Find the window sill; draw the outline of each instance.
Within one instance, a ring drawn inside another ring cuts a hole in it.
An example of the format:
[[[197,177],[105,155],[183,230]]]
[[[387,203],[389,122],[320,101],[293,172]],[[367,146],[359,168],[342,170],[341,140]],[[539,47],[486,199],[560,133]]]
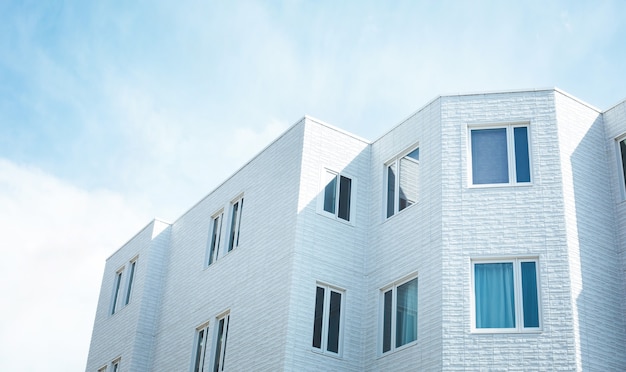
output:
[[[354,219],[352,216],[350,221],[345,220],[336,216],[336,215],[329,213],[321,211],[317,211],[317,214],[329,219],[332,220],[342,223],[349,226],[355,226]]]
[[[468,187],[470,189],[482,189],[503,188],[524,187],[529,187],[533,186],[533,182],[529,182],[525,183],[509,183],[487,184],[469,184]]]
[[[418,344],[418,340],[416,340],[402,346],[378,355],[377,359],[381,359],[389,355],[391,355],[402,351],[410,348]]]
[[[336,354],[331,352],[324,352],[323,350],[312,347],[310,350],[311,350],[311,352],[317,355],[321,355],[329,357],[340,360],[343,360],[342,354],[340,353]]]
[[[406,211],[411,209],[416,206],[419,205],[420,202],[419,201],[407,207],[402,210],[395,213],[391,216],[387,217],[385,215],[383,223],[390,220],[397,216],[402,214]]]
[[[542,333],[542,328],[534,329],[524,329],[510,328],[512,329],[506,328],[491,328],[489,329],[472,329],[470,334],[477,335],[521,335],[538,334]]]

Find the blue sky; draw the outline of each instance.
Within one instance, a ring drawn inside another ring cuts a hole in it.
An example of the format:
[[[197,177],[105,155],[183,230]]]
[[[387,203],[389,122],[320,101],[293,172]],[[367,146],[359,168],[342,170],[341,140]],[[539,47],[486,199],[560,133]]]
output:
[[[0,2],[0,222],[4,229],[0,242],[5,257],[0,266],[4,315],[0,325],[0,370],[84,370],[104,260],[155,216],[173,221],[306,113],[368,139],[374,139],[440,94],[557,87],[603,110],[626,98],[626,2],[622,1],[279,1],[134,1],[8,1]],[[38,358],[33,358],[33,345],[46,348]]]

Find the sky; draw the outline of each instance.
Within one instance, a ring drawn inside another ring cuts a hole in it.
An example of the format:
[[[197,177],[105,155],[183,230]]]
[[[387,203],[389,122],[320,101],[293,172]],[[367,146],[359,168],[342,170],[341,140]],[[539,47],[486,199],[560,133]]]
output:
[[[9,0],[0,2],[0,247],[4,257],[0,262],[0,371],[81,371],[85,368],[105,260],[155,217],[172,222],[306,114],[373,141],[439,95],[463,93],[557,87],[603,111],[626,98],[626,2],[621,0],[461,1],[185,1],[95,1]]]

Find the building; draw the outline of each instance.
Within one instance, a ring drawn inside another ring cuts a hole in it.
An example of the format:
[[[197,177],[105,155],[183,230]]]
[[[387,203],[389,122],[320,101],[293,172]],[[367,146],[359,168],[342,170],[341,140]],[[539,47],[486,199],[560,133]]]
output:
[[[450,370],[626,370],[626,101],[602,112],[556,88],[524,91],[440,96],[372,143],[307,116],[302,119],[172,224],[155,219],[106,261],[86,371],[335,371]]]

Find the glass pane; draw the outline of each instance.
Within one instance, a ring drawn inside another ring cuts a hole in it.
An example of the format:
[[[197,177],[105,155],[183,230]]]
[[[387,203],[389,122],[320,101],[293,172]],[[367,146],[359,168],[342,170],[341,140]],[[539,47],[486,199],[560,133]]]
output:
[[[116,273],[116,277],[114,285],[113,301],[111,314],[114,314],[116,310],[118,297],[119,297],[119,291],[121,284],[122,272],[118,272],[120,273]]]
[[[209,265],[213,263],[217,259],[217,255],[219,247],[219,242],[221,234],[221,219],[223,215],[222,213],[220,216],[216,217],[213,221],[213,225],[210,249],[209,258]]]
[[[224,362],[226,342],[227,335],[228,329],[228,323],[229,315],[219,320],[218,328],[218,332],[216,344],[215,355],[214,368],[214,372],[216,372],[224,369]]]
[[[626,187],[626,139],[624,139],[620,141],[619,146],[622,157],[622,171],[624,175],[624,187]]]
[[[384,302],[383,329],[383,352],[388,352],[391,348],[391,338],[392,298],[392,292],[391,290],[384,293]]]
[[[515,328],[515,313],[514,294],[513,263],[485,263],[483,264],[475,264],[474,269],[476,316],[476,328]]]
[[[417,297],[418,291],[417,282],[417,278],[412,280],[397,287],[396,325],[396,347],[400,347],[417,339]]]
[[[472,170],[473,184],[488,184],[509,183],[508,170],[507,139],[506,128],[499,128],[495,129],[471,130],[472,164]]]
[[[536,262],[521,262],[522,288],[523,313],[524,321],[524,328],[535,327],[539,327],[539,321],[538,298],[537,287]]]
[[[199,330],[196,348],[196,355],[194,367],[194,372],[198,372],[202,370],[203,360],[203,353],[205,342],[205,333],[204,329],[200,331]]]
[[[340,321],[341,301],[341,294],[337,292],[331,291],[330,294],[330,306],[328,324],[327,350],[338,354],[339,342]]]
[[[239,202],[239,208],[237,220],[237,224],[236,241],[235,246],[237,247],[239,244],[240,231],[241,223],[241,218],[242,214],[243,206],[244,199],[242,198]]]
[[[417,202],[418,194],[418,173],[419,167],[417,162],[403,157],[400,161],[400,169],[399,202],[398,211],[402,210],[411,205]]]
[[[394,213],[395,191],[395,186],[396,164],[394,163],[387,168],[387,179],[388,183],[387,188],[387,217],[391,217]]]
[[[230,251],[235,247],[237,246],[236,243],[238,239],[237,232],[239,213],[240,202],[236,202],[232,207],[231,225],[230,234],[229,246],[228,251]]]
[[[132,262],[129,275],[128,286],[126,293],[125,304],[129,304],[130,299],[131,295],[134,277],[134,274],[136,265],[136,261],[135,261],[133,262]]]
[[[338,217],[348,221],[350,220],[350,213],[351,183],[351,179],[346,177],[341,176],[340,181],[339,200]]]
[[[337,178],[335,174],[330,173],[326,173],[326,177],[329,178],[325,187],[324,192],[324,210],[331,213],[335,214],[336,196],[336,188]]]
[[[406,156],[415,160],[419,161],[419,148],[417,148],[408,154]]]
[[[515,127],[514,130],[515,156],[516,174],[516,178],[517,182],[530,182],[530,174],[529,151],[527,129],[527,127]]]
[[[324,299],[324,294],[325,290],[321,287],[317,287],[316,293],[316,297],[314,318],[314,322],[313,339],[312,346],[317,348],[321,348],[322,330],[323,313]]]

